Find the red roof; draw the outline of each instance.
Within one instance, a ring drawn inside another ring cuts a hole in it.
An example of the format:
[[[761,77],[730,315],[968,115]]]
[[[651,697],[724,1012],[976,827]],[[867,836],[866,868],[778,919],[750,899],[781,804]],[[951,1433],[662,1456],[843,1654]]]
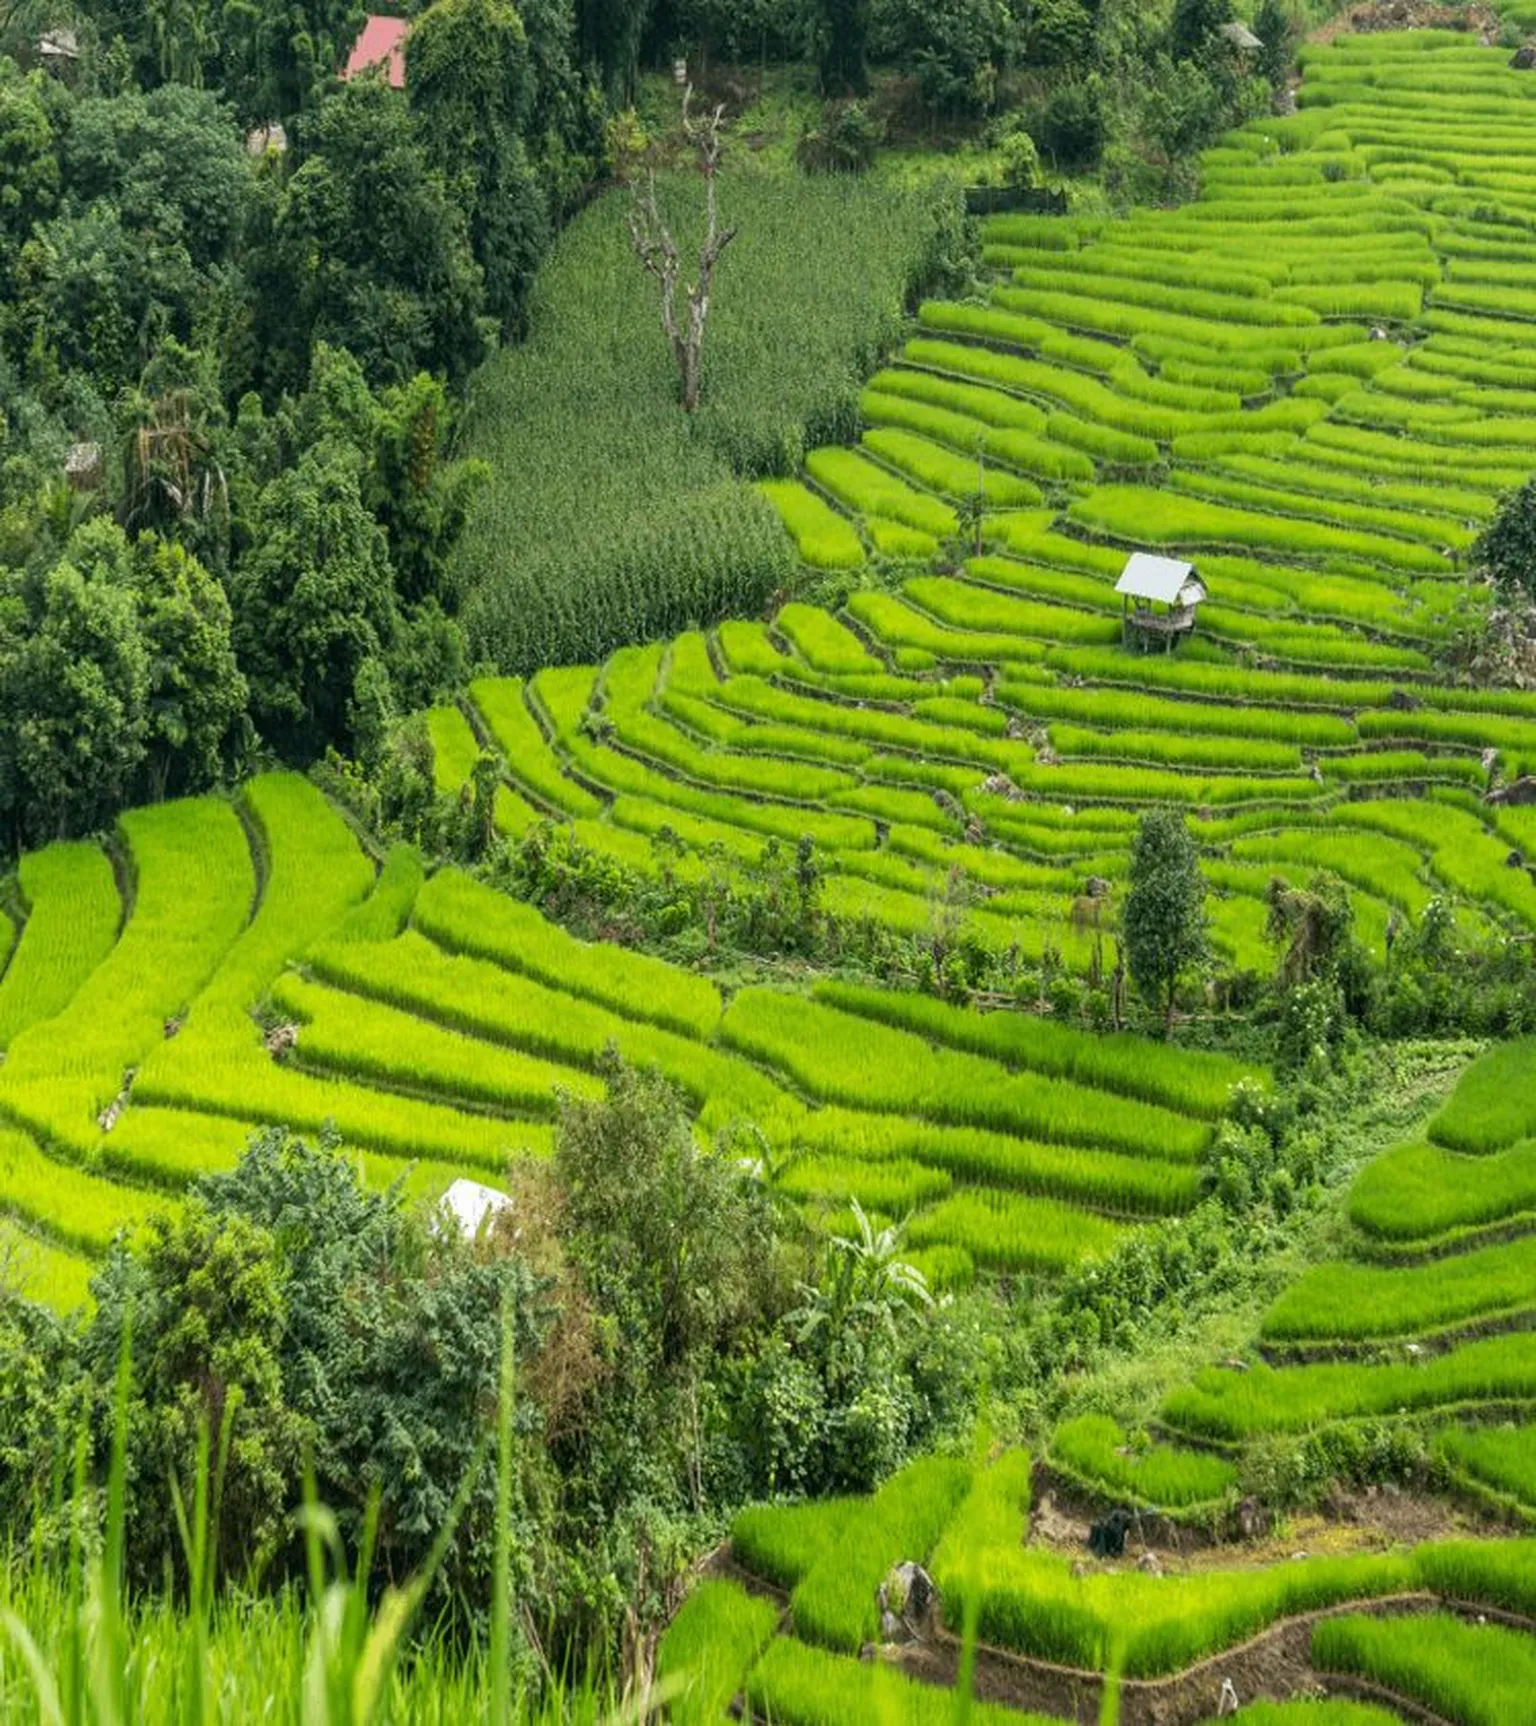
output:
[[[387,82],[393,89],[405,88],[404,43],[411,27],[408,20],[390,16],[370,15],[352,50],[342,74],[344,81],[387,61]]]

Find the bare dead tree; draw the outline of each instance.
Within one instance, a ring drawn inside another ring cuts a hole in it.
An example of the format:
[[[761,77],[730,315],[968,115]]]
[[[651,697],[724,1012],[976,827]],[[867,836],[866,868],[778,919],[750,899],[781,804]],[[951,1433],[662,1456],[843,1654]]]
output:
[[[703,343],[710,307],[714,273],[719,258],[738,232],[737,225],[722,227],[718,219],[716,182],[723,140],[721,130],[724,107],[719,104],[707,118],[696,120],[689,113],[692,91],[690,84],[683,95],[682,128],[693,149],[706,187],[706,231],[699,250],[698,278],[684,289],[685,306],[680,318],[678,301],[682,270],[679,247],[658,206],[654,167],[648,170],[644,191],[636,183],[628,227],[638,259],[660,285],[662,323],[680,373],[682,406],[690,414],[698,407],[701,392]]]

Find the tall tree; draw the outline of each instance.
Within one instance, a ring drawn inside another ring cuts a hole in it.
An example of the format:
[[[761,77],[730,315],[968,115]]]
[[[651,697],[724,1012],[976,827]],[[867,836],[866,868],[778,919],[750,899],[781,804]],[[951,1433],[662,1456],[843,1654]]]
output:
[[[247,126],[279,121],[288,124],[313,107],[324,89],[333,81],[367,18],[367,7],[358,0],[224,0],[218,35],[224,46],[224,86]]]
[[[322,340],[351,350],[373,383],[403,382],[422,369],[459,381],[474,367],[485,351],[483,277],[473,255],[464,216],[426,152],[415,118],[403,97],[377,80],[361,79],[335,89],[302,132],[307,157],[284,189],[274,219],[273,245],[289,290],[285,298],[264,308],[263,335],[289,355],[289,387],[306,375],[311,345]]]
[[[1164,1011],[1166,1029],[1171,1030],[1176,991],[1181,978],[1204,959],[1208,948],[1204,901],[1206,889],[1195,844],[1181,813],[1158,809],[1141,817],[1132,851],[1129,889],[1121,917],[1130,976],[1146,1002]]]
[[[597,75],[610,102],[625,105],[633,96],[641,46],[652,12],[653,0],[577,0],[577,22],[581,56]]]
[[[548,241],[548,210],[523,139],[533,106],[534,75],[523,21],[508,0],[438,0],[417,21],[407,46],[407,89],[427,150],[467,217],[471,241],[485,279],[486,307],[507,331],[516,326],[534,271]]]
[[[257,502],[251,548],[237,567],[231,583],[237,652],[250,682],[252,714],[264,738],[289,759],[313,759],[330,743],[349,741],[352,706],[364,668],[376,663],[394,636],[396,617],[392,576],[384,533],[361,500],[359,455],[347,445],[331,443],[309,451],[264,488]]]
[[[149,659],[139,627],[137,598],[115,559],[83,556],[79,563],[66,558],[36,577],[0,577],[0,807],[15,838],[30,845],[89,830],[114,814],[126,802],[143,759],[148,722]]]

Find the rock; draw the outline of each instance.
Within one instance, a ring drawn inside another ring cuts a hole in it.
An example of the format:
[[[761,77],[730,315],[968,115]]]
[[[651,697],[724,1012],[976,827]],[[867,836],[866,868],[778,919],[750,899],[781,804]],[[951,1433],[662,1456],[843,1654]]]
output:
[[[1084,895],[1091,898],[1103,898],[1108,896],[1112,890],[1111,884],[1106,878],[1099,876],[1089,876],[1084,885]]]
[[[182,1027],[183,1021],[179,1018],[174,1017],[164,1020],[163,1031],[164,1037],[168,1040],[176,1036]]]
[[[1163,1572],[1163,1567],[1156,1553],[1150,1549],[1143,1552],[1137,1562],[1137,1569],[1142,1572],[1154,1576],[1161,1576]]]
[[[281,1024],[268,1032],[265,1039],[265,1045],[268,1053],[274,1060],[280,1060],[297,1046],[298,1038],[298,1026],[291,1024]]]
[[[887,1642],[919,1640],[926,1632],[937,1597],[937,1590],[929,1573],[916,1561],[902,1561],[891,1569],[877,1591],[877,1597],[881,1610],[881,1636]]]
[[[1418,711],[1423,705],[1421,698],[1403,689],[1399,688],[1393,690],[1388,698],[1387,705],[1396,711]]]
[[[1524,806],[1536,803],[1536,776],[1522,776],[1511,783],[1489,793],[1485,801],[1493,805]]]
[[[1536,68],[1536,45],[1528,43],[1518,48],[1512,56],[1508,64],[1510,68],[1519,71],[1528,71]]]
[[[1267,1531],[1268,1521],[1267,1515],[1257,1499],[1251,1496],[1243,1499],[1237,1507],[1236,1518],[1238,1532],[1242,1538],[1250,1540],[1259,1538]]]

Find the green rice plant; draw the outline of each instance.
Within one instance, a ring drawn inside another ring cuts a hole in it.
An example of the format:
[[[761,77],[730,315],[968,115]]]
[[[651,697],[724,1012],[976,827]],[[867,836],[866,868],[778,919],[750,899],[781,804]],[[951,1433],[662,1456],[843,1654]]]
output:
[[[877,516],[865,517],[865,529],[876,550],[881,556],[897,561],[926,561],[939,551],[939,539],[933,535],[894,521],[889,521]]]
[[[1439,1436],[1436,1452],[1457,1477],[1470,1482],[1500,1504],[1511,1504],[1528,1519],[1536,1519],[1536,1428],[1528,1424],[1495,1426],[1451,1427]]]
[[[970,1485],[972,1472],[966,1463],[949,1457],[929,1456],[907,1464],[870,1498],[859,1503],[844,1520],[839,1538],[805,1573],[792,1592],[791,1605],[797,1635],[824,1647],[856,1653],[865,1642],[880,1639],[877,1591],[888,1570],[903,1560],[925,1561]]]
[[[1204,502],[1129,486],[1105,486],[1074,502],[1069,511],[1071,518],[1100,531],[1131,542],[1197,547],[1204,544],[1246,546],[1303,557],[1350,555],[1405,572],[1448,573],[1449,565],[1435,550],[1377,534]]]
[[[1330,778],[1348,785],[1375,785],[1441,782],[1481,789],[1487,780],[1478,759],[1459,755],[1431,755],[1411,750],[1374,750],[1356,757],[1335,757],[1323,764]]]
[[[777,1176],[774,1184],[789,1198],[846,1206],[855,1201],[870,1212],[899,1218],[950,1191],[953,1178],[945,1171],[913,1161],[894,1159],[879,1161],[819,1156],[798,1158]]]
[[[816,987],[816,997],[842,1010],[922,1034],[926,1039],[1004,1062],[1149,1101],[1202,1118],[1216,1118],[1225,1111],[1234,1083],[1265,1081],[1261,1070],[1225,1055],[1160,1045],[1128,1033],[1103,1036],[1078,1031],[1045,1018],[1004,1011],[985,1013],[950,1006],[929,995],[873,988],[858,984],[827,981]]]
[[[96,845],[63,841],[21,857],[18,882],[29,912],[19,942],[0,978],[0,1051],[6,1048],[19,1032],[60,1012],[110,951],[124,913],[110,861]]]
[[[1326,869],[1353,886],[1386,899],[1417,916],[1433,894],[1423,877],[1423,856],[1409,843],[1382,835],[1338,832],[1295,831],[1261,834],[1235,840],[1230,853],[1236,859],[1287,866],[1292,874],[1302,870]],[[1335,771],[1336,763],[1328,761],[1328,771]]]
[[[755,1717],[771,1720],[779,1726],[843,1726],[850,1721],[879,1722],[884,1726],[950,1726],[958,1717],[959,1704],[953,1691],[908,1676],[893,1667],[840,1655],[786,1637],[773,1640],[747,1680],[746,1693]],[[1047,1726],[1044,1716],[984,1702],[967,1701],[964,1717],[975,1726]]]
[[[759,988],[739,990],[721,1022],[720,1035],[727,1044],[780,1067],[817,1099],[882,1112],[919,1114],[937,1122],[1012,1131],[1051,1142],[1078,1143],[1192,1159],[1205,1144],[1209,1129],[1161,1107],[1031,1073],[1010,1073],[995,1062],[954,1051],[932,1049],[918,1036],[794,996]]]
[[[1466,1322],[1522,1313],[1536,1302],[1536,1237],[1529,1237],[1406,1268],[1388,1268],[1336,1260],[1313,1267],[1281,1295],[1264,1317],[1260,1334],[1272,1341],[1414,1337]]]
[[[1418,1548],[1416,1555],[1417,1566],[1425,1584],[1448,1601],[1489,1606],[1528,1618],[1536,1616],[1536,1541],[1527,1538],[1511,1540],[1471,1540],[1447,1541]]]
[[[716,1726],[727,1717],[730,1704],[778,1626],[779,1611],[773,1603],[747,1593],[739,1584],[725,1579],[706,1579],[696,1586],[666,1628],[656,1652],[656,1674],[659,1684],[679,1687],[668,1703],[668,1717],[676,1726]]]
[[[457,870],[442,870],[428,882],[416,901],[415,925],[446,949],[474,955],[524,973],[553,988],[589,999],[628,1017],[647,1020],[705,1040],[712,1035],[721,1015],[721,995],[713,983],[645,954],[629,952],[607,943],[589,944],[575,939],[529,906],[486,887]]]
[[[125,1072],[165,1042],[165,1022],[182,1014],[212,976],[248,916],[257,883],[246,835],[230,805],[217,799],[202,797],[129,812],[122,822],[137,870],[134,906],[120,939],[59,1012],[13,1037],[0,1073],[0,1107],[44,1141],[88,1157],[98,1136],[94,1117],[120,1095]]]
[[[370,1084],[383,1084],[453,1105],[468,1103],[506,1114],[554,1118],[559,1087],[584,1100],[600,1097],[604,1089],[591,1075],[423,1021],[402,1010],[295,977],[283,977],[273,989],[273,1004],[299,1028],[296,1055],[305,1067]]]
[[[1370,1365],[1334,1362],[1277,1369],[1258,1363],[1243,1373],[1205,1369],[1190,1386],[1174,1391],[1164,1403],[1163,1416],[1174,1427],[1209,1438],[1234,1441],[1262,1433],[1305,1431],[1328,1422],[1492,1402],[1524,1401],[1536,1397],[1536,1334],[1487,1337],[1419,1362]]]
[[[1480,749],[1490,747],[1515,755],[1536,750],[1536,723],[1485,714],[1424,711],[1409,713],[1382,711],[1360,714],[1359,723],[1362,737],[1368,739],[1408,739]]]
[[[690,1037],[618,1013],[506,969],[490,960],[443,952],[413,930],[393,944],[379,947],[325,947],[312,955],[313,968],[325,981],[459,1030],[558,1062],[590,1068],[610,1043],[632,1064],[655,1065],[718,1125],[749,1118],[769,1135],[788,1130],[801,1112],[790,1097],[755,1068]]]
[[[103,1255],[119,1231],[136,1231],[156,1209],[163,1208],[164,1200],[46,1156],[31,1138],[20,1131],[0,1126],[0,1209],[64,1245],[92,1258]]]
[[[1199,1193],[1199,1171],[1192,1163],[1041,1143],[998,1132],[951,1126],[836,1107],[825,1107],[806,1113],[793,1132],[793,1144],[838,1160],[915,1162],[947,1172],[958,1180],[1072,1200],[1097,1210],[1132,1216],[1172,1215],[1192,1207]]]
[[[1217,474],[1177,473],[1169,481],[1176,489],[1230,503],[1248,505],[1288,517],[1292,516],[1338,522],[1415,540],[1437,547],[1448,546],[1461,550],[1469,546],[1476,534],[1463,523],[1442,516],[1434,517],[1331,499],[1326,503],[1308,497],[1304,492],[1276,489],[1266,484],[1254,483]]]
[[[1536,1216],[1536,1141],[1527,1141],[1502,1152],[1468,1157],[1431,1144],[1410,1143],[1393,1149],[1369,1165],[1357,1179],[1349,1195],[1349,1216],[1356,1227],[1379,1241],[1424,1242],[1477,1227]]]
[[[1467,1726],[1503,1726],[1526,1713],[1536,1678],[1536,1648],[1527,1634],[1499,1625],[1467,1623],[1448,1614],[1381,1619],[1357,1614],[1320,1620],[1312,1634],[1312,1662],[1323,1671],[1352,1674],[1434,1710],[1437,1717],[1465,1722]]]
[[[939,1245],[963,1248],[977,1265],[1002,1271],[1034,1270],[1053,1275],[1067,1271],[1084,1262],[1107,1257],[1125,1239],[1126,1226],[1056,1200],[971,1186],[953,1193],[912,1218],[906,1236],[916,1249]]]
[[[1047,435],[1057,442],[1081,449],[1097,460],[1119,467],[1153,466],[1160,458],[1159,446],[1151,439],[1123,432],[1058,411],[1048,416]]]
[[[863,515],[891,520],[941,539],[954,535],[958,522],[952,509],[941,501],[901,481],[877,465],[851,450],[829,447],[812,451],[805,460],[808,473],[830,494],[847,507]]]
[[[1088,615],[1071,608],[1019,599],[945,577],[916,577],[903,584],[903,595],[949,626],[988,632],[1015,633],[1036,638],[1101,644],[1120,637],[1119,618]]]
[[[390,848],[373,889],[366,899],[337,925],[328,938],[333,943],[380,942],[394,939],[405,926],[425,878],[425,869],[420,855],[410,844],[398,843]]]
[[[438,705],[427,710],[425,716],[429,741],[432,749],[434,785],[439,794],[456,795],[468,782],[480,755],[480,746],[463,712],[455,705]]]
[[[1293,745],[1215,736],[1184,737],[1174,733],[1135,731],[1104,733],[1054,723],[1049,730],[1050,745],[1064,761],[1086,758],[1148,763],[1196,769],[1220,769],[1247,772],[1299,773],[1302,768],[1300,750]]]
[[[1152,276],[1100,273],[1090,253],[1061,268],[1023,267],[1013,270],[1013,286],[1030,291],[1028,296],[1078,294],[1122,302],[1129,306],[1265,327],[1285,326],[1313,322],[1279,297],[1269,299],[1267,284],[1255,284],[1255,277],[1238,278],[1243,285],[1222,283],[1220,278],[1199,274],[1197,287],[1188,279],[1178,282]],[[1032,309],[1010,294],[999,299],[1000,304]],[[1067,316],[1056,321],[1071,322]]]
[[[835,570],[859,568],[865,560],[863,545],[851,524],[816,493],[794,480],[759,481],[759,489],[777,511],[802,560],[813,567]]]
[[[1148,1677],[1176,1672],[1207,1656],[1242,1641],[1283,1618],[1342,1602],[1408,1591],[1416,1582],[1414,1561],[1403,1554],[1310,1558],[1262,1569],[1203,1569],[1172,1577],[1150,1577],[1134,1571],[1074,1573],[1074,1561],[1063,1554],[1022,1547],[1017,1541],[992,1548],[974,1581],[960,1564],[937,1575],[949,1624],[961,1623],[974,1603],[981,1639],[993,1645],[1084,1669]]]
[[[933,1555],[933,1570],[939,1577],[960,1568],[972,1576],[985,1575],[988,1554],[995,1549],[1016,1550],[1026,1538],[1032,1501],[1032,1462],[1029,1453],[1018,1448],[1007,1450],[989,1465],[974,1472],[969,1490],[945,1529]]]
[[[1465,1071],[1452,1094],[1430,1123],[1428,1136],[1437,1143],[1458,1151],[1479,1154],[1503,1149],[1536,1133],[1536,1089],[1530,1082],[1536,1070],[1536,1038],[1524,1038],[1493,1049]]]
[[[1397,799],[1343,804],[1332,817],[1339,826],[1361,826],[1393,834],[1423,846],[1428,851],[1432,870],[1443,881],[1470,900],[1508,914],[1527,927],[1536,926],[1536,888],[1524,871],[1510,870],[1507,849],[1484,825],[1478,816],[1445,800],[1457,794],[1441,791],[1432,802]]]
[[[549,743],[526,704],[522,680],[510,678],[481,678],[470,684],[470,696],[515,780],[547,807],[574,816],[593,816],[602,808],[599,800],[564,773]]]
[[[1004,679],[995,686],[997,699],[1032,719],[1061,720],[1108,728],[1153,726],[1166,731],[1254,738],[1325,748],[1347,747],[1358,739],[1353,722],[1338,716],[1283,707],[1231,706],[1209,701],[1184,701],[1112,689],[1017,683]],[[1117,657],[1112,663],[1129,675],[1123,659]],[[1340,693],[1335,685],[1329,685],[1335,697]]]
[[[1050,1461],[1094,1488],[1134,1504],[1176,1510],[1219,1502],[1237,1487],[1238,1469],[1225,1458],[1165,1443],[1133,1445],[1119,1424],[1109,1416],[1089,1413],[1066,1421],[1056,1428],[1050,1442]]]
[[[874,392],[883,397],[902,397],[946,410],[987,427],[1037,432],[1043,429],[1046,416],[1041,408],[1015,395],[981,385],[962,383],[937,371],[911,368],[921,363],[921,351],[918,355],[904,354],[909,363],[900,369],[881,370],[871,380],[865,393]]]
[[[865,432],[861,445],[886,463],[929,489],[960,501],[980,492],[985,502],[995,507],[1007,508],[1040,503],[1042,494],[1038,486],[1019,476],[992,468],[908,431],[882,428]]]
[[[0,1275],[9,1289],[62,1315],[76,1310],[89,1303],[89,1282],[99,1268],[93,1260],[26,1231],[7,1218],[0,1215]]]
[[[868,1501],[853,1496],[805,1503],[751,1507],[738,1513],[729,1530],[733,1555],[742,1568],[782,1589],[792,1589],[838,1548],[848,1524]]]

